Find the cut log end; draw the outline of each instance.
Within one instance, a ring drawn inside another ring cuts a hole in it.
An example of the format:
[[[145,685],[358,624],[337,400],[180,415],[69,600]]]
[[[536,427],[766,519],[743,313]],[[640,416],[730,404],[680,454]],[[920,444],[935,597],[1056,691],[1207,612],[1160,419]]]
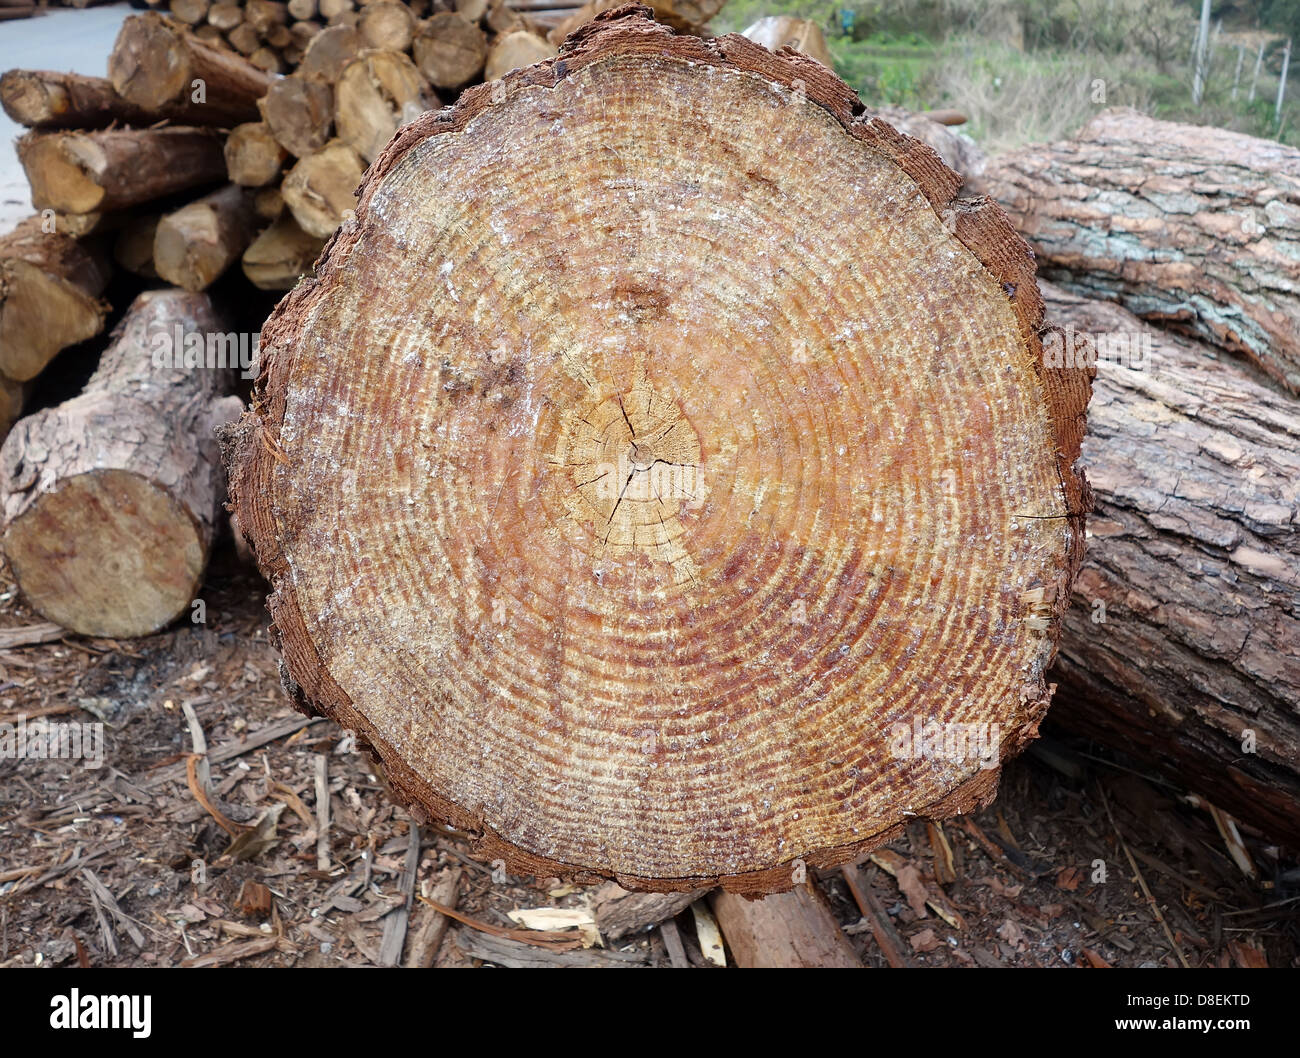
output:
[[[42,496],[4,532],[3,547],[13,573],[30,605],[45,618],[84,635],[131,637],[152,634],[186,610],[197,594],[207,554],[206,541],[191,516],[166,489],[139,474],[118,470],[106,470],[74,476],[55,491]]]
[[[482,851],[525,873],[615,877],[627,888],[684,889],[715,881],[748,894],[790,889],[796,862],[838,864],[887,839],[911,818],[964,812],[993,796],[1000,761],[1033,737],[1050,697],[1044,681],[1081,551],[1084,487],[1074,472],[1089,381],[1044,368],[1031,254],[994,205],[952,202],[960,180],[927,149],[877,121],[855,121],[856,96],[816,62],[747,44],[679,38],[625,10],[580,30],[559,59],[465,94],[455,108],[406,126],[368,170],[354,222],[337,234],[315,280],[300,284],[263,328],[264,371],[254,405],[227,449],[235,510],[275,590],[270,601],[294,695],[366,738],[413,810],[482,835]],[[952,758],[912,743],[916,723],[992,732],[989,751]]]

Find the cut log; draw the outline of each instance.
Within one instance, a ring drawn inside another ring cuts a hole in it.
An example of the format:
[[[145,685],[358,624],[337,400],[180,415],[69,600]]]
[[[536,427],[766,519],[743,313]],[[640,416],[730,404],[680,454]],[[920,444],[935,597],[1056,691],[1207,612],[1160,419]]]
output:
[[[1045,284],[1051,321],[1071,328],[1060,352],[1099,359],[1083,462],[1098,496],[1086,559],[1075,586],[1075,605],[1067,612],[1060,654],[1052,675],[1063,687],[1052,718],[1148,761],[1182,784],[1278,839],[1300,844],[1300,532],[1300,405],[1252,379],[1248,368],[1214,355],[1209,346],[1149,327],[1117,305],[1086,300]]]
[[[324,239],[305,233],[291,215],[286,215],[257,237],[249,246],[242,257],[242,267],[246,276],[255,286],[265,290],[291,290],[303,276],[312,276],[314,263],[324,248]]]
[[[502,35],[494,42],[487,56],[484,78],[489,81],[497,80],[512,70],[525,67],[552,57],[556,54],[556,48],[545,39],[527,30],[519,30]]]
[[[42,129],[97,129],[114,123],[130,125],[149,125],[163,119],[181,124],[202,125],[211,123],[215,115],[204,104],[192,102],[188,95],[158,110],[138,106],[122,98],[107,79],[76,74],[20,70],[11,70],[0,76],[0,101],[6,113],[16,122],[27,127]]]
[[[233,504],[274,591],[270,602],[294,700],[355,730],[382,758],[389,781],[415,811],[481,835],[481,852],[523,874],[615,876],[624,887],[680,891],[715,882],[751,894],[790,888],[797,870],[841,863],[886,840],[912,819],[968,811],[994,794],[999,761],[1032,739],[1050,697],[1044,679],[1083,544],[1084,485],[1075,473],[1089,373],[1043,365],[1032,257],[996,205],[952,201],[961,181],[929,149],[858,113],[858,97],[819,63],[732,37],[712,42],[671,34],[630,9],[592,24],[554,62],[519,72],[405,128],[368,171],[354,219],[331,242],[316,278],[298,285],[266,323],[254,409],[228,438]],[[948,732],[947,750],[910,733],[931,723]]]
[[[154,266],[161,278],[187,291],[198,292],[206,289],[242,256],[256,234],[257,220],[251,193],[238,185],[230,184],[166,216],[158,223],[153,249]]]
[[[405,51],[411,47],[416,27],[415,16],[407,5],[397,0],[377,0],[377,2],[368,4],[361,13],[357,28],[367,47],[393,51]]]
[[[304,231],[320,238],[328,238],[342,222],[346,214],[356,206],[355,192],[366,167],[358,154],[347,144],[335,139],[319,151],[300,160],[286,176],[281,188],[285,204]]]
[[[279,219],[284,213],[284,202],[281,187],[274,187],[266,187],[256,190],[254,194],[254,210],[262,220],[272,222]]]
[[[358,32],[353,28],[342,26],[334,26],[326,29],[313,38],[307,48],[297,72],[300,77],[318,78],[332,84],[338,81],[345,67],[359,55],[364,45]]]
[[[45,233],[39,216],[22,222],[13,232],[0,238],[0,372],[19,383],[35,378],[60,350],[97,335],[103,329],[108,307],[100,298],[111,274],[103,253],[64,234]]]
[[[264,39],[274,25],[287,25],[289,16],[286,4],[277,0],[246,0],[244,8],[245,21],[252,25]]]
[[[114,243],[113,254],[115,262],[126,271],[143,278],[156,279],[158,274],[154,265],[154,241],[161,214],[146,214],[132,219],[120,229]]]
[[[334,90],[334,117],[339,139],[348,144],[367,162],[373,161],[399,128],[423,112],[438,105],[438,101],[411,59],[403,53],[367,50],[345,68]]]
[[[355,10],[355,0],[319,0],[318,7],[320,17],[328,21],[334,21]]]
[[[1300,392],[1300,149],[1215,128],[1160,122],[1130,110],[1111,110],[1092,120],[1074,140],[1046,147],[1037,145],[1001,156],[985,172],[989,189],[1005,206],[1042,261],[1044,275],[1085,296],[1117,301],[1141,317],[1185,330],[1222,349],[1246,355],[1291,392]]]
[[[324,81],[301,76],[292,76],[278,80],[258,104],[265,121],[276,141],[293,156],[300,158],[319,150],[329,141],[333,129],[334,92],[330,84]]]
[[[761,18],[742,32],[745,37],[774,51],[784,47],[791,47],[833,69],[834,63],[820,25],[815,21],[784,15]]]
[[[99,636],[134,636],[152,633],[189,609],[200,585],[224,493],[213,428],[238,413],[239,399],[226,396],[235,372],[199,367],[162,367],[160,355],[170,350],[179,336],[194,336],[202,347],[205,337],[229,331],[205,296],[167,290],[144,293],[135,301],[82,395],[19,421],[0,450],[0,516],[4,549],[12,572],[28,603],[42,616],[78,633]]]
[[[238,3],[218,3],[211,6],[207,18],[208,24],[224,32],[233,30],[243,22],[243,9]]]
[[[276,51],[272,47],[262,46],[255,49],[248,57],[250,63],[260,69],[272,74],[279,74],[285,71],[285,64]]]
[[[214,116],[206,123],[232,125],[259,119],[255,103],[271,85],[271,76],[227,50],[212,47],[153,12],[126,18],[110,55],[108,71],[113,86],[125,99],[142,107],[160,111],[184,98],[202,102]]]
[[[173,18],[191,26],[197,26],[205,21],[210,5],[210,0],[170,0],[168,8]]]
[[[488,49],[486,36],[481,28],[450,12],[443,12],[433,16],[422,24],[415,36],[412,47],[415,61],[420,71],[436,89],[454,89],[474,79],[483,71]]]
[[[315,17],[318,9],[316,0],[288,0],[287,8],[293,19],[305,22]]]
[[[233,183],[249,187],[262,187],[278,181],[287,153],[273,134],[268,122],[249,122],[238,126],[231,131],[224,144],[224,156],[228,177]]]
[[[752,901],[732,893],[716,892],[709,899],[736,966],[743,968],[862,968],[862,962],[821,895],[807,882],[787,892]]]
[[[30,185],[34,207],[72,213],[105,212],[154,200],[169,194],[220,181],[225,177],[222,136],[211,130],[182,127],[150,129],[111,129],[88,133],[72,132],[29,133],[18,141],[18,153]]]
[[[261,39],[256,29],[247,23],[243,22],[227,33],[226,37],[230,47],[243,56],[247,57],[252,55],[261,45]]]

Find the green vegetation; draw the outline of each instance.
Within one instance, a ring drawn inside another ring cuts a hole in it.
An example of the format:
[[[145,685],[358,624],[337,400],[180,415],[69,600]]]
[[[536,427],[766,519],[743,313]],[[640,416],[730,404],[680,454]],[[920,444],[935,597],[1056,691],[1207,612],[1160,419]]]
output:
[[[716,31],[740,31],[762,16],[786,14],[817,21],[825,32],[838,72],[871,104],[895,103],[915,109],[956,108],[970,116],[965,130],[991,151],[1069,136],[1101,109],[1129,105],[1161,118],[1227,128],[1300,146],[1300,3],[1295,0],[1221,0],[1212,6],[1212,47],[1205,94],[1199,107],[1192,103],[1193,50],[1200,0],[731,0],[714,23]],[[1284,44],[1290,33],[1297,37],[1280,129],[1274,114]],[[1261,44],[1265,50],[1253,101],[1248,98]],[[841,11],[851,12],[851,30],[844,34]]]

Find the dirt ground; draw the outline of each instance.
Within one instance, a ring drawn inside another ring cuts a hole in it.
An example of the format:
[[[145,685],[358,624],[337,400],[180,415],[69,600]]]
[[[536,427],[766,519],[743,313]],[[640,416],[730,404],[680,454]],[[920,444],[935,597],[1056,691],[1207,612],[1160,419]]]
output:
[[[543,963],[626,966],[670,964],[660,928],[587,950],[574,932],[537,934],[541,947],[498,937],[521,928],[507,914],[520,908],[589,908],[599,887],[565,885],[560,879],[504,877],[474,860],[462,835],[419,827],[418,860],[409,856],[412,821],[386,794],[382,777],[345,731],[293,712],[280,689],[276,656],[267,641],[263,583],[226,545],[215,557],[203,593],[207,619],[130,642],[74,638],[0,650],[0,721],[103,723],[103,764],[72,760],[0,759],[0,965],[383,965],[443,920],[424,900],[459,876],[457,908],[472,924],[454,923],[436,951],[436,966],[483,966],[467,949],[506,965],[515,959],[485,949],[531,952]],[[1204,807],[1103,749],[1049,732],[1048,738],[1006,769],[997,803],[974,817],[914,826],[884,854],[863,860],[860,870],[912,964],[953,966],[1300,966],[1300,872],[1295,855],[1244,827],[1239,865]],[[887,963],[839,870],[814,878],[867,966]],[[0,632],[42,623],[22,605],[7,570],[0,569]],[[675,918],[688,962],[705,967],[689,909]],[[322,758],[329,790],[329,825],[320,841],[315,790]],[[200,726],[211,778],[204,783],[186,705]]]

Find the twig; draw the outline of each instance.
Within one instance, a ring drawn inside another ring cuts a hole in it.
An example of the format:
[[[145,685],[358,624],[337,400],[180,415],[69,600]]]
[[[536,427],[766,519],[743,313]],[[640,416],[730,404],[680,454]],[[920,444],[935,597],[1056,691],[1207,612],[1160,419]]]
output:
[[[189,788],[196,800],[212,817],[217,823],[234,838],[251,828],[236,823],[223,814],[209,798],[201,778],[202,761],[198,754],[190,754],[187,759],[186,777]]]
[[[858,868],[851,864],[846,864],[840,870],[861,913],[866,920],[881,952],[892,968],[910,968],[910,961],[901,949],[901,941],[887,920],[884,910],[864,883]]]
[[[400,886],[404,899],[403,903],[384,918],[384,927],[380,950],[380,966],[395,968],[400,960],[409,924],[409,914],[414,894],[421,853],[421,836],[418,826],[412,821],[410,825],[406,860]]]
[[[330,842],[329,838],[330,814],[328,779],[328,758],[321,753],[314,756],[314,766],[317,826],[317,869],[326,872],[330,869]]]
[[[1120,845],[1136,877],[1138,883],[1156,919],[1161,926],[1173,951],[1183,968],[1190,968],[1180,948],[1175,941],[1171,930],[1157,903],[1154,899],[1136,862],[1115,820],[1103,787],[1098,783],[1098,788],[1104,808]]]
[[[146,939],[133,920],[123,912],[112,894],[89,868],[83,868],[81,872],[92,894],[121,925],[137,948],[143,950],[146,945]]]
[[[427,897],[417,896],[417,899],[450,918],[481,932],[534,945],[540,947],[555,950],[567,950],[581,946],[581,941],[568,932],[548,931],[517,930],[498,927],[466,915],[451,907]]]
[[[409,968],[431,968],[450,924],[447,916],[431,907],[425,910],[424,917],[412,938],[405,965]],[[438,903],[454,908],[459,894],[459,884],[464,872],[460,867],[451,867],[441,876],[432,893],[432,899]]]

